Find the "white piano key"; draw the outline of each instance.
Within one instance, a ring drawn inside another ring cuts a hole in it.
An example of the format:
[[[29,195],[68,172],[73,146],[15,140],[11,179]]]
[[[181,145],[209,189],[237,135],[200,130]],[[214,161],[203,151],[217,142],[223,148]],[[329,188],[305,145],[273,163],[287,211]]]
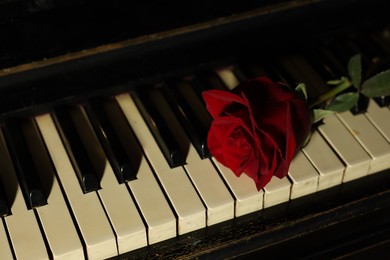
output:
[[[280,179],[274,176],[273,176],[268,184],[263,188],[264,192],[264,208],[266,208],[280,204],[286,202],[288,202],[290,198],[291,188],[291,184],[288,178],[284,178]]]
[[[372,158],[369,173],[373,173],[381,171],[390,168],[390,144],[386,140],[377,130],[370,122],[364,114],[354,115],[349,111],[338,114],[337,115],[348,129],[351,133],[358,141]]]
[[[21,259],[48,259],[47,250],[45,245],[44,238],[41,232],[35,215],[34,210],[28,210],[14,170],[10,156],[8,152],[2,132],[0,132],[0,176],[3,182],[7,184],[4,188],[7,194],[14,194],[14,196],[11,207],[12,215],[5,217],[5,220],[9,234],[10,239],[16,258]]]
[[[135,179],[127,183],[147,225],[148,239],[148,244],[153,244],[176,236],[176,219],[148,164],[147,160],[139,149],[138,144],[134,144],[130,136],[133,134],[124,116],[116,112],[122,112],[117,110],[112,106],[108,106],[108,114],[109,112],[111,122],[115,128],[122,143],[128,144],[124,146],[127,156],[134,156],[135,153],[140,153],[141,158],[140,158],[139,168]]]
[[[314,193],[317,191],[319,175],[316,170],[305,156],[302,151],[299,151],[294,157],[291,163],[289,168],[288,175],[292,182],[291,190],[291,194],[290,198],[293,199]]]
[[[55,167],[62,186],[66,195],[83,238],[87,253],[89,259],[99,259],[111,257],[118,254],[116,240],[110,224],[106,216],[98,197],[96,193],[92,192],[84,194],[83,193],[73,168],[53,120],[50,114],[47,114],[36,117],[36,121],[52,160],[54,167]]]
[[[92,126],[88,120],[84,110],[80,107],[72,116],[79,134],[84,143],[85,147],[89,147],[93,149],[87,149],[88,154],[92,160],[97,171],[103,171],[102,178],[100,183],[101,189],[97,191],[113,228],[116,236],[119,254],[121,254],[147,245],[146,229],[135,205],[127,189],[126,185],[122,185],[118,183],[112,168],[93,130]]]
[[[202,160],[194,147],[190,143],[190,145],[187,157],[187,164],[184,166],[188,174],[202,199],[207,209],[207,225],[210,226],[234,218],[234,201],[229,191],[209,159]]]
[[[323,138],[318,132],[319,131],[314,131],[309,142],[302,150],[317,170],[319,174],[318,189],[320,191],[341,184],[345,168],[342,163]]]
[[[137,175],[137,179],[127,183],[128,184],[147,224],[148,228],[148,243],[152,244],[175,237],[177,233],[176,219],[171,210],[153,174],[145,157],[142,157],[139,171]]]
[[[390,110],[386,107],[379,107],[379,105],[372,100],[370,100],[369,103],[367,111],[365,114],[366,116],[378,130],[382,135],[386,138],[387,142],[390,142]]]
[[[168,125],[168,126],[175,135],[179,144],[183,146],[182,150],[188,150],[186,161],[184,167],[193,184],[194,185],[207,209],[207,216],[206,221],[208,226],[212,225],[234,218],[234,201],[230,193],[212,164],[209,160],[202,160],[195,148],[191,143],[181,126],[166,102],[162,97],[160,93],[156,91],[152,91],[151,96],[154,100],[156,104],[159,104],[159,108]]]
[[[38,170],[42,184],[44,190],[48,196],[47,200],[48,204],[42,207],[36,208],[43,229],[52,255],[54,259],[84,259],[83,247],[63,196],[56,176],[43,144],[39,138],[39,133],[32,122],[26,122],[23,126],[23,131],[27,139],[30,152],[36,164],[39,165]]]
[[[134,102],[132,97],[128,94],[120,94],[116,98],[121,108],[137,137],[162,186],[166,193],[172,205],[176,212],[178,219],[178,226],[177,230],[179,235],[203,228],[206,226],[206,212],[204,206],[182,167],[170,168],[143,119]]]
[[[242,174],[239,178],[229,169],[220,163],[213,157],[212,159],[214,163],[223,177],[230,189],[235,198],[235,216],[237,217],[253,212],[263,209],[263,202],[264,192],[262,189],[258,191],[255,184],[253,180],[245,174]]]
[[[13,259],[12,250],[11,251],[11,246],[9,243],[4,224],[3,220],[1,220],[0,223],[0,259]]]
[[[346,166],[343,178],[343,182],[347,182],[367,175],[368,173],[371,159],[364,149],[360,145],[337,117],[336,115],[330,115],[323,120],[323,124],[318,127],[319,131],[338,155],[343,161]]]
[[[231,67],[226,67],[228,68],[222,68],[215,71],[220,78],[229,90],[231,90],[235,88],[240,82],[239,81],[235,75]]]

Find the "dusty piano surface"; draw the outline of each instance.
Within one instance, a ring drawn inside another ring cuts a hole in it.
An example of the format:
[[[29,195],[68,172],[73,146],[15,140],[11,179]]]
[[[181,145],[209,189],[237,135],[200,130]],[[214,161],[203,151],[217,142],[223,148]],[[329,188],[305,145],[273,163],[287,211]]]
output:
[[[265,1],[261,3],[192,3],[174,7],[152,3],[108,5],[104,2],[10,1],[2,3],[1,31],[8,36],[1,44],[0,99],[0,214],[0,258],[36,259],[41,258],[229,258],[259,255],[264,257],[289,256],[300,257],[389,256],[389,183],[390,144],[389,105],[385,100],[369,100],[366,112],[357,115],[347,112],[330,117],[315,129],[310,144],[296,155],[286,179],[275,179],[259,193],[246,177],[238,179],[209,155],[204,143],[209,119],[199,96],[202,89],[215,88],[229,89],[247,78],[265,76],[294,85],[305,81],[312,99],[328,90],[325,81],[346,75],[346,63],[353,54],[362,53],[364,67],[369,74],[389,67],[390,33],[386,1],[325,1]]]

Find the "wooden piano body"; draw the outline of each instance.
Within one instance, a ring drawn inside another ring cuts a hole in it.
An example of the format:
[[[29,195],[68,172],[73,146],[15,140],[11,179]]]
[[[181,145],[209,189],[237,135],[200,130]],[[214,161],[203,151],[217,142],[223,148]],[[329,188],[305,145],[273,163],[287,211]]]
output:
[[[323,66],[340,62],[342,66],[328,69],[337,76],[345,72],[346,58],[360,50],[368,62],[379,55],[383,66],[389,68],[390,36],[388,1],[334,1],[330,0],[264,1],[215,1],[211,3],[204,1],[175,4],[163,4],[146,1],[139,3],[92,1],[0,1],[0,30],[2,37],[0,44],[0,118],[3,130],[12,122],[28,118],[36,122],[49,155],[55,177],[48,180],[51,191],[47,197],[49,207],[57,184],[60,196],[79,240],[81,257],[92,258],[117,257],[121,259],[134,258],[242,258],[257,256],[274,259],[285,256],[295,258],[373,257],[377,259],[390,257],[390,192],[389,163],[378,164],[378,170],[363,170],[360,177],[359,166],[347,171],[348,164],[328,139],[325,128],[317,130],[335,154],[343,168],[339,184],[319,189],[321,174],[316,172],[315,184],[310,184],[314,192],[299,190],[300,180],[295,180],[293,174],[284,180],[289,184],[282,196],[287,196],[287,200],[272,204],[267,201],[267,190],[261,191],[261,204],[257,209],[238,214],[239,200],[222,173],[217,173],[232,200],[231,217],[213,223],[207,200],[203,198],[201,189],[194,188],[204,207],[204,227],[194,228],[187,233],[179,220],[174,220],[174,232],[180,233],[167,239],[159,239],[143,214],[143,206],[139,204],[138,193],[151,187],[137,187],[136,182],[142,180],[142,176],[123,185],[129,201],[133,201],[144,229],[122,240],[105,201],[104,188],[92,192],[101,206],[113,237],[114,253],[104,251],[110,242],[101,242],[101,252],[88,244],[88,237],[73,205],[74,196],[67,193],[70,187],[81,190],[78,184],[74,188],[63,180],[50,144],[43,125],[51,123],[49,113],[69,104],[85,106],[92,99],[113,96],[118,103],[129,91],[152,88],[191,77],[216,76],[228,86],[222,75],[235,75],[237,80],[260,75],[262,70],[292,84],[305,80],[312,98],[326,91],[324,84],[330,74],[323,74]],[[0,234],[0,256],[23,259],[36,249],[26,246],[26,241],[42,240],[46,257],[55,258],[55,243],[67,240],[59,228],[57,242],[51,242],[53,227],[45,227],[45,206],[28,210],[20,194],[21,178],[7,176],[1,168],[0,179],[12,214],[1,217]],[[24,230],[25,234],[17,234],[15,217],[21,211],[35,221],[40,238],[29,236],[29,227]],[[17,164],[1,133],[1,166],[8,169]],[[164,195],[170,196],[148,152],[144,151],[156,182]],[[174,203],[166,199],[173,216],[180,219]],[[137,130],[133,128],[142,149],[146,149]],[[385,145],[389,145],[385,130],[380,135]],[[215,166],[214,171],[222,170],[210,159],[202,159]],[[92,228],[99,234],[99,226],[91,219]],[[333,55],[337,58],[337,62],[322,59]],[[310,151],[302,151],[306,160],[310,159]],[[308,61],[311,67],[297,68],[308,64],[302,62],[301,57]],[[367,150],[368,166],[374,160]],[[388,105],[381,108],[385,114],[389,114]],[[254,203],[248,199],[246,206],[252,208]],[[318,170],[318,165],[311,161],[312,169]],[[68,252],[61,252],[65,258],[73,255]],[[178,166],[188,172],[189,166]],[[300,167],[291,166],[298,172]],[[326,56],[328,49],[333,54]]]

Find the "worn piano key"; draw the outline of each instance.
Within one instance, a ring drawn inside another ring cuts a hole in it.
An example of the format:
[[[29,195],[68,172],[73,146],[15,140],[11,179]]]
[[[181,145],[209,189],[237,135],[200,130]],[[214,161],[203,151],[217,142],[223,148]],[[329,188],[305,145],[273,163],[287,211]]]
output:
[[[107,111],[120,140],[124,145],[124,149],[128,156],[134,158],[135,155],[140,156],[137,159],[138,170],[136,179],[127,183],[142,215],[146,225],[147,225],[148,245],[152,244],[175,237],[177,235],[176,228],[176,219],[149,165],[138,144],[133,141],[136,141],[135,137],[121,110],[118,110],[119,106],[116,104],[112,106],[109,106]]]
[[[99,184],[99,180],[91,161],[91,158],[88,157],[86,150],[80,137],[72,118],[73,107],[66,107],[57,110],[54,116],[59,132],[67,150],[69,158],[71,159],[74,169],[79,181],[81,187],[84,193],[85,193],[97,190],[100,188]]]
[[[273,176],[268,184],[263,188],[264,192],[264,208],[268,208],[276,205],[284,203],[289,201],[291,193],[291,185],[292,185],[288,179],[289,178],[284,178],[280,179],[274,176]]]
[[[336,152],[337,154],[343,161],[346,166],[345,172],[344,173],[343,182],[347,182],[367,175],[369,170],[371,159],[367,153],[360,145],[352,135],[345,127],[336,115],[330,115],[323,120],[323,124],[318,127],[318,130]]]
[[[372,100],[370,100],[368,106],[367,111],[365,115],[384,137],[387,141],[388,142],[390,142],[390,110],[386,107],[381,108]]]
[[[39,227],[34,211],[27,208],[22,192],[21,188],[18,182],[14,168],[12,164],[11,158],[4,139],[3,133],[0,131],[0,177],[4,183],[8,183],[5,188],[7,194],[14,194],[13,202],[11,206],[12,215],[8,216],[4,218],[6,226],[8,231],[10,242],[12,246],[16,259],[48,259],[47,249],[46,248],[44,239]]]
[[[349,111],[337,114],[338,117],[344,124],[351,133],[372,158],[370,166],[369,173],[373,173],[381,171],[390,168],[390,145],[370,122],[364,114],[354,115]]]
[[[179,145],[175,139],[172,132],[168,128],[166,123],[159,113],[159,108],[157,107],[151,102],[150,97],[147,92],[147,90],[141,90],[136,93],[137,98],[135,100],[143,117],[154,137],[167,161],[172,168],[183,165],[185,162],[185,158],[180,149]]]
[[[317,131],[313,131],[309,143],[304,147],[302,149],[303,152],[317,170],[319,174],[318,187],[318,191],[333,187],[341,184],[345,167],[323,138]]]
[[[50,114],[46,114],[35,117],[35,119],[54,166],[57,172],[58,177],[69,204],[82,237],[87,257],[90,259],[99,259],[112,257],[118,254],[116,240],[111,225],[101,204],[99,198],[95,192],[84,193],[79,187],[79,182],[70,160],[57,130],[54,122]]]
[[[219,175],[210,161],[211,160],[202,160],[193,145],[189,142],[188,138],[183,129],[182,129],[178,120],[170,109],[161,92],[157,90],[151,93],[151,97],[157,105],[159,104],[160,111],[165,120],[172,129],[175,129],[175,136],[177,139],[178,143],[189,145],[186,161],[184,167],[193,184],[206,207],[207,219],[206,217],[207,225],[210,226],[234,218],[234,201],[228,190]]]
[[[132,180],[136,179],[136,173],[137,169],[131,163],[130,159],[126,154],[124,150],[123,145],[120,141],[107,113],[107,106],[111,105],[107,103],[114,103],[109,100],[101,100],[99,101],[93,101],[88,104],[84,106],[89,118],[100,141],[104,149],[112,167],[115,173],[119,183],[123,183]]]
[[[147,245],[146,229],[135,205],[127,189],[126,185],[120,185],[115,178],[113,170],[102,148],[91,124],[88,119],[83,107],[79,107],[73,115],[73,119],[78,132],[86,147],[88,147],[87,152],[90,158],[94,158],[93,163],[96,172],[101,172],[102,177],[101,182],[101,188],[98,192],[99,197],[103,205],[115,234],[119,253],[122,253],[142,247]]]
[[[192,90],[188,83],[182,82],[174,87],[176,88],[168,86],[163,88],[163,92],[165,99],[169,104],[194,146],[202,158],[206,158],[211,156],[207,145],[207,135],[211,122],[211,118],[209,114],[203,113],[202,118],[197,115],[196,111],[203,112],[202,107],[203,108],[196,95]]]
[[[7,197],[4,190],[4,186],[0,178],[0,217],[5,216],[11,214],[11,212],[8,203]]]
[[[13,255],[11,247],[13,246],[9,243],[8,239],[7,234],[5,229],[4,220],[0,219],[0,259],[12,259],[14,258]]]
[[[21,121],[9,121],[4,128],[4,133],[7,142],[8,148],[13,159],[15,170],[17,174],[26,203],[29,209],[45,205],[47,204],[46,196],[41,185],[37,169],[35,164],[28,149],[27,143],[26,142],[27,140],[23,133],[23,120]]]
[[[54,170],[52,164],[35,123],[33,120],[26,120],[23,128],[26,138],[28,141],[28,147],[33,159],[39,167],[38,168],[38,173],[40,177],[44,191],[49,195],[47,200],[48,204],[43,207],[36,208],[37,216],[38,216],[48,244],[50,248],[51,255],[56,259],[84,259],[84,254],[83,247],[74,224],[70,213],[63,196]]]
[[[204,206],[182,167],[171,168],[165,159],[152,135],[142,117],[131,96],[128,94],[123,94],[116,97],[116,98],[126,117],[138,139],[164,190],[169,199],[170,203],[175,211],[177,216],[177,229],[179,235],[187,233],[191,231],[197,230],[206,226],[206,214]]]
[[[264,191],[260,190],[258,191],[255,184],[251,178],[244,174],[242,174],[239,178],[229,169],[220,163],[214,158],[212,158],[215,165],[227,184],[229,188],[235,199],[235,217],[241,216],[263,209],[263,203]]]
[[[310,162],[303,153],[304,152],[300,151],[294,156],[289,169],[288,174],[292,184],[291,189],[291,193],[290,198],[294,199],[317,192],[318,182],[319,176],[317,172]]]

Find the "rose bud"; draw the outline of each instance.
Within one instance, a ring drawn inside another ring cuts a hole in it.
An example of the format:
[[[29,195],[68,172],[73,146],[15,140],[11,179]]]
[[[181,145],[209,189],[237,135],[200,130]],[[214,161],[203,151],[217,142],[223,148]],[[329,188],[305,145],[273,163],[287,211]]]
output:
[[[209,130],[207,143],[211,154],[221,163],[232,170],[236,176],[240,176],[243,172],[253,179],[258,190],[264,187],[274,175],[280,178],[286,177],[293,156],[302,145],[310,132],[312,120],[311,112],[305,100],[298,96],[295,91],[280,83],[276,83],[265,77],[261,77],[241,83],[230,92],[221,90],[209,90],[202,93],[208,111],[214,119]]]

